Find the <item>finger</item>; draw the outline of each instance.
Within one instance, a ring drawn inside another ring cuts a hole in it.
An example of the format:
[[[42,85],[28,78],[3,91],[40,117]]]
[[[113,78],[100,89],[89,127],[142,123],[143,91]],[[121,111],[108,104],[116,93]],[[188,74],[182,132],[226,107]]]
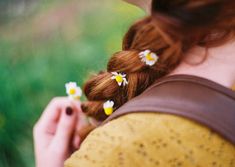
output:
[[[81,141],[81,139],[79,135],[77,133],[74,137],[72,142],[73,146],[75,149],[79,149]]]
[[[81,102],[77,100],[70,100],[70,103],[72,107],[78,115],[79,117],[82,113],[83,114],[81,107]]]
[[[59,149],[62,151],[64,151],[68,150],[71,139],[72,135],[73,137],[73,133],[75,130],[75,126],[77,119],[77,115],[74,110],[70,107],[68,107],[62,112],[56,131],[56,133],[53,139],[52,138],[51,146],[53,149],[57,149],[59,145]]]
[[[43,120],[45,122],[55,122],[59,120],[60,116],[61,110],[65,110],[66,107],[71,106],[75,111],[76,112],[81,112],[81,106],[80,101],[76,100],[71,100],[67,97],[57,97],[51,100],[51,101],[46,108],[41,117],[40,120]]]
[[[87,119],[84,115],[79,115],[78,120],[77,122],[76,120],[75,130],[76,128],[73,139],[73,143],[72,143],[74,148],[77,149],[79,149],[81,142],[83,141],[90,131],[94,129],[94,127],[91,128],[91,127]]]
[[[54,134],[59,120],[61,115],[61,111],[64,111],[66,107],[70,107],[69,106],[74,109],[75,112],[81,112],[80,103],[79,101],[74,101],[70,100],[66,97],[56,97],[50,102],[44,111],[37,124],[40,130],[41,131],[52,135]]]
[[[71,105],[71,102],[65,97],[55,97],[57,98],[53,98],[47,106],[40,118],[39,121],[40,122],[45,123],[58,121],[60,114],[61,109],[62,109],[67,106]]]

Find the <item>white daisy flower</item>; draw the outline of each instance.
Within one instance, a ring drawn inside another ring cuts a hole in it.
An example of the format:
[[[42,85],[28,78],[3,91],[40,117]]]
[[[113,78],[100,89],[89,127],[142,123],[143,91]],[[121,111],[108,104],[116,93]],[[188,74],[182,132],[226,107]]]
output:
[[[69,98],[72,99],[77,99],[79,100],[82,95],[82,91],[80,87],[78,86],[77,86],[76,82],[70,82],[65,84],[66,92]]]
[[[157,54],[154,53],[149,50],[145,50],[145,51],[139,53],[139,57],[140,57],[142,62],[146,63],[147,65],[152,66],[158,61],[159,57],[158,58]]]
[[[109,116],[110,115],[114,112],[113,111],[114,102],[110,100],[109,100],[103,104],[103,106],[105,114]]]
[[[113,76],[111,78],[112,80],[116,80],[116,81],[120,87],[121,85],[125,86],[129,83],[128,82],[126,78],[126,74],[116,73],[118,72],[112,72]]]

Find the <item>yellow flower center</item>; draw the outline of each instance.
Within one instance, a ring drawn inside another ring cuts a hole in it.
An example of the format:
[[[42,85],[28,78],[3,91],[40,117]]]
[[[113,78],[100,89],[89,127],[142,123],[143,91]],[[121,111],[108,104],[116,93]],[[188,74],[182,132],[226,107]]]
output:
[[[74,95],[76,92],[77,91],[73,88],[69,90],[69,94]]]
[[[113,112],[113,108],[109,107],[111,108],[105,108],[104,110],[106,115],[111,115]]]
[[[151,53],[149,53],[146,55],[146,59],[149,61],[153,61],[154,59],[151,55]]]
[[[124,82],[123,81],[123,79],[121,75],[117,75],[115,78],[118,83]]]

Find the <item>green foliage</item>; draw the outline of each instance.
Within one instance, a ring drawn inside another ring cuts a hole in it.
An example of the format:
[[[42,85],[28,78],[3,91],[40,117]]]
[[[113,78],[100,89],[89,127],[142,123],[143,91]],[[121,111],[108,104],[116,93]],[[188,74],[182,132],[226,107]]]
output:
[[[19,18],[12,21],[0,29],[0,95],[0,167],[27,167],[34,166],[33,148],[32,139],[32,130],[33,126],[48,102],[55,96],[65,96],[64,84],[69,81],[77,81],[81,86],[87,78],[90,72],[104,69],[109,56],[114,52],[120,50],[121,46],[121,39],[130,23],[137,18],[143,16],[143,12],[136,8],[119,1],[102,0],[95,2],[92,0],[82,0],[78,1],[60,0],[57,4],[55,0],[49,6],[47,1],[43,1],[39,4],[40,8],[30,17]]]

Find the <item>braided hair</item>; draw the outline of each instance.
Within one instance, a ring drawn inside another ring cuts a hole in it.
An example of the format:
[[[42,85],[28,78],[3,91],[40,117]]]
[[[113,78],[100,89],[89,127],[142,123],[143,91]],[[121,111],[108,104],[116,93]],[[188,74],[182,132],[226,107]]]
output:
[[[108,116],[103,112],[103,103],[110,99],[115,102],[114,108],[115,110],[134,97],[139,95],[157,79],[164,77],[176,68],[183,60],[189,50],[196,46],[207,48],[221,45],[230,39],[234,39],[235,25],[235,1],[231,0],[173,0],[169,1],[163,0],[152,0],[152,10],[151,15],[146,17],[132,25],[124,37],[122,47],[122,51],[113,54],[108,63],[106,72],[105,70],[91,77],[84,85],[84,91],[88,101],[82,103],[82,108],[83,112],[99,121],[105,120]],[[140,60],[139,53],[145,50],[149,50],[159,56],[159,60],[154,65],[150,66]],[[125,73],[128,83],[126,86],[119,86],[116,81],[111,79],[113,72]]]

